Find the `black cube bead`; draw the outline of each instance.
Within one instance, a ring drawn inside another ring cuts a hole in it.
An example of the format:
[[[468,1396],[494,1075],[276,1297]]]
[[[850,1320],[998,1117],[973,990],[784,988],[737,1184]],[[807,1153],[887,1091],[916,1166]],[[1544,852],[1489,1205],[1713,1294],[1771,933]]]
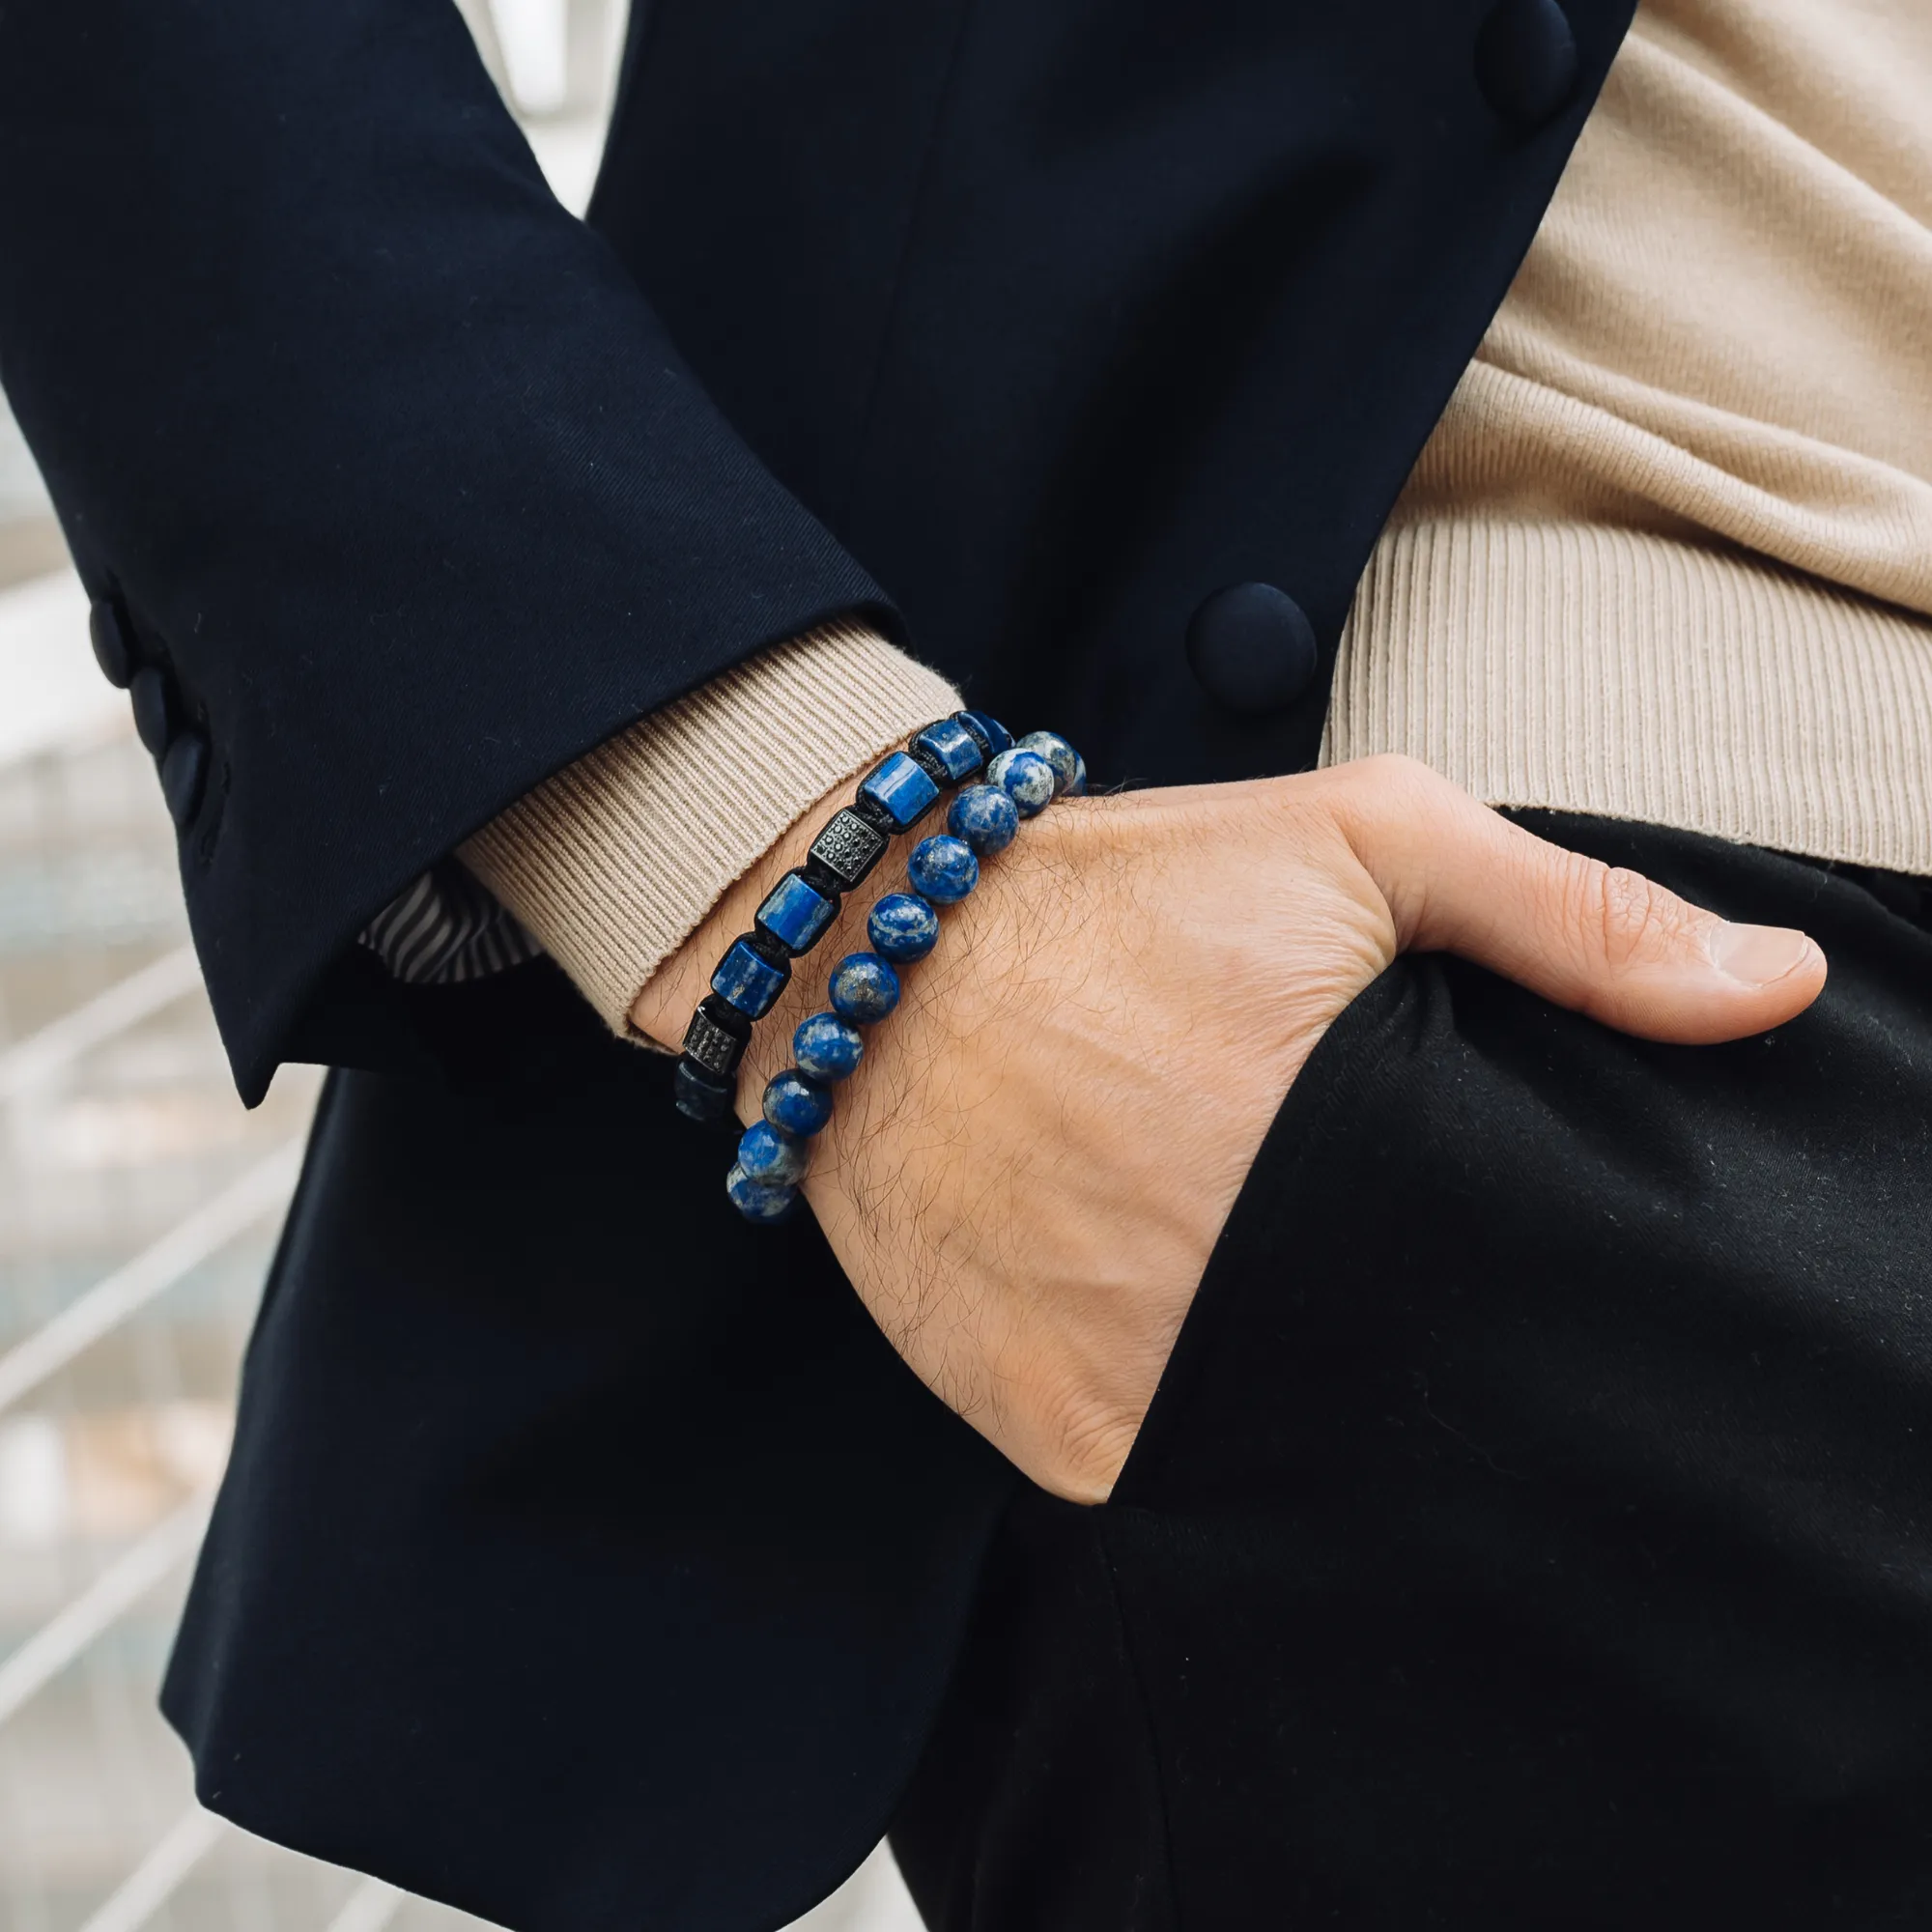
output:
[[[807,857],[830,874],[843,892],[850,892],[865,880],[888,848],[887,834],[853,808],[839,809],[813,840]]]
[[[712,1009],[723,1003],[707,999],[694,1013],[683,1042],[684,1055],[703,1071],[720,1080],[729,1080],[735,1076],[749,1038],[749,1027],[742,1030],[722,1023]]]

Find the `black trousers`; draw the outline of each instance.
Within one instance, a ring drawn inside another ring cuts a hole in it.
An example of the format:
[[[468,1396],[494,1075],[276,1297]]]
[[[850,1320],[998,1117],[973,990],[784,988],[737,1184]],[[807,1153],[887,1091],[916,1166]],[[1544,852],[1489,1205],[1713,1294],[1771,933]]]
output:
[[[1405,957],[1343,1014],[1290,1093],[1233,1213],[1114,1500],[1091,1512],[1025,1492],[1008,1515],[947,1702],[892,1835],[916,1899],[937,1932],[1220,1932],[1258,1927],[1932,1927],[1932,898],[1919,884],[1610,821],[1524,812],[1547,837],[1644,871],[1733,918],[1804,925],[1826,946],[1833,975],[1819,1006],[1773,1036],[1699,1050],[1634,1042],[1447,957]]]

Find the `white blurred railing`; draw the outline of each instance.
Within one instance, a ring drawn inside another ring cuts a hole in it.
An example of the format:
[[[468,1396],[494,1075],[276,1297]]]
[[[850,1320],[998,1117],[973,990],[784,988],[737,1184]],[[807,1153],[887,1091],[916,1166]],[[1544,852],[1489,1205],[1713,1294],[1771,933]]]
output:
[[[81,1932],[137,1932],[171,1897],[192,1870],[214,1846],[227,1828],[214,1815],[195,1807],[185,1812],[81,1928]]]
[[[196,1549],[209,1517],[213,1495],[204,1492],[147,1533],[50,1619],[19,1644],[0,1666],[0,1722],[1,1726]]]
[[[292,1144],[277,1149],[44,1321],[0,1358],[0,1413],[18,1402],[252,1228],[287,1205],[299,1169],[300,1148]],[[213,1493],[203,1489],[130,1545],[0,1662],[0,1726],[4,1726],[193,1555],[206,1527]],[[0,1105],[16,1101],[68,1073],[75,1064],[202,987],[192,948],[182,946],[0,1053]],[[140,1932],[230,1828],[196,1806],[180,1818],[90,1918],[80,1932]],[[402,1895],[372,1881],[358,1888],[336,1921],[340,1932],[381,1932]]]
[[[127,1264],[85,1292],[0,1359],[0,1413],[257,1223],[287,1203],[299,1169],[300,1147],[287,1146],[265,1157],[208,1204],[190,1214]]]
[[[383,1932],[396,1914],[406,1894],[380,1880],[369,1878],[360,1883],[327,1927],[327,1932]]]
[[[62,1073],[81,1056],[202,987],[202,979],[192,946],[182,946],[0,1053],[0,1102],[11,1100]]]

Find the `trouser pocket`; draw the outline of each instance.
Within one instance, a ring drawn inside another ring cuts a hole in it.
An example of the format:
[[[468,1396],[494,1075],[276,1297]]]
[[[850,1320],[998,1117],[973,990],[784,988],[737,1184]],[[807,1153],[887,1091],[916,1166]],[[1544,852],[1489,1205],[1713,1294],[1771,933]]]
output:
[[[1405,959],[1346,1013],[1281,1111],[1228,1224],[1101,1530],[1161,1768],[1181,1922],[1196,1932],[1294,1918],[1388,1927],[1816,1925],[1932,1922],[1932,946],[1874,923],[1838,889],[1746,854],[1723,859],[1743,883],[1671,874],[1667,853],[1613,853],[1730,914],[1808,924],[1833,961],[1821,1006],[1772,1037],[1694,1050],[1631,1041],[1457,961]]]
[[[1422,1050],[1429,1024],[1432,975],[1414,956],[1406,954],[1370,984],[1330,1025],[1300,1070],[1270,1125],[1208,1264],[1138,1435],[1112,1493],[1116,1507],[1150,1502],[1160,1494],[1165,1472],[1179,1461],[1192,1485],[1215,1480],[1201,1459],[1212,1462],[1220,1436],[1212,1416],[1198,1417],[1204,1398],[1212,1406],[1216,1382],[1235,1373],[1256,1337],[1280,1333],[1303,1302],[1309,1275],[1302,1259],[1302,1191],[1350,1113],[1365,1105]],[[1400,1177],[1375,1150],[1368,1151],[1368,1171],[1353,1180],[1370,1198],[1399,1192]]]

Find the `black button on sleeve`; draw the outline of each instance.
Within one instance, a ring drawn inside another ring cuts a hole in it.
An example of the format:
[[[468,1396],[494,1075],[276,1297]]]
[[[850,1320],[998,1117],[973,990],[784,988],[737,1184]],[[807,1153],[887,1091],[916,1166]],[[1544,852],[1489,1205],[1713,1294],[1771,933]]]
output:
[[[99,599],[92,605],[89,621],[90,636],[97,662],[102,673],[113,686],[124,689],[128,686],[133,672],[133,655],[127,626],[118,609],[110,599]]]
[[[1314,676],[1318,656],[1313,627],[1297,602],[1270,583],[1251,582],[1230,586],[1212,594],[1196,611],[1186,633],[1186,652],[1190,668],[1205,693],[1223,708],[1240,715],[1259,716],[1284,709],[1302,696]]]
[[[135,672],[128,688],[137,734],[152,756],[159,759],[167,750],[172,736],[171,724],[172,705],[166,675],[156,668],[149,667]]]
[[[160,767],[160,781],[168,810],[178,830],[185,830],[197,810],[205,788],[209,757],[208,742],[196,731],[184,731],[168,748]]]
[[[1569,20],[1557,0],[1498,0],[1479,31],[1475,51],[1476,78],[1482,93],[1498,116],[1519,131],[1527,132],[1545,124],[1566,104],[1575,90],[1579,71],[1578,48]]]

